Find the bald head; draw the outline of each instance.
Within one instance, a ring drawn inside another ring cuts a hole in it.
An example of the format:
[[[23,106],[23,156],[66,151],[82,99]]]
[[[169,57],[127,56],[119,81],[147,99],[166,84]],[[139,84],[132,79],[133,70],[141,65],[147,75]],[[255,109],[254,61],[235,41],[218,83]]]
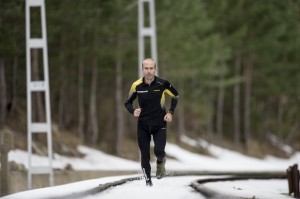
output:
[[[154,59],[150,58],[145,58],[147,59],[143,60],[142,65],[143,68],[145,65],[153,65],[155,69],[156,67],[156,63]]]
[[[149,58],[145,59],[142,63],[142,70],[144,77],[145,82],[148,84],[149,84],[154,80],[155,76],[156,67],[156,63],[152,58]]]

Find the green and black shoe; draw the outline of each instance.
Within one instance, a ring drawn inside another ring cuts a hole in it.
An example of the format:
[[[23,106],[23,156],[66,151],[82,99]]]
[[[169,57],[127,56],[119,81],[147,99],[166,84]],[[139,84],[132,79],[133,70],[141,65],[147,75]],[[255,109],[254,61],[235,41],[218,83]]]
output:
[[[159,179],[163,178],[166,174],[165,166],[166,160],[166,158],[164,158],[162,163],[157,163],[157,167],[156,174],[157,179]]]

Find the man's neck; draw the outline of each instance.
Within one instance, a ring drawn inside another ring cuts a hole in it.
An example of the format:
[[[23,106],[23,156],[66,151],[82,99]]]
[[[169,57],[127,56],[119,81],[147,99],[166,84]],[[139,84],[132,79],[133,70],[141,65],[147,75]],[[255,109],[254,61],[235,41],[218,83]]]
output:
[[[145,83],[150,85],[154,80],[156,78],[154,77],[150,80],[146,80],[148,79],[144,78]]]

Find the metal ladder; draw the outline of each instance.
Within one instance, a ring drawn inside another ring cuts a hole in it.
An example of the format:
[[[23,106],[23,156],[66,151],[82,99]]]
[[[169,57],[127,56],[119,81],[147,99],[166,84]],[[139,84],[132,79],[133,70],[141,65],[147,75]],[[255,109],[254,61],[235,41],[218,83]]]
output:
[[[151,58],[153,58],[156,62],[156,75],[158,75],[158,68],[157,45],[156,32],[155,13],[155,9],[154,0],[138,0],[138,60],[138,67],[139,77],[143,76],[141,68],[142,64],[142,62],[145,58],[145,37],[150,37],[151,43],[150,41],[151,53]],[[149,3],[149,12],[150,22],[149,27],[145,27],[145,18],[144,5],[145,3]]]
[[[46,27],[45,4],[45,0],[26,0],[26,54],[27,84],[27,114],[28,136],[28,189],[32,189],[32,176],[35,174],[49,174],[49,185],[52,186],[53,184],[53,178],[52,155],[52,136],[51,125],[50,102],[48,71],[48,57],[47,40]],[[47,137],[48,165],[44,166],[32,166],[32,135],[35,133],[46,133]],[[32,92],[43,92],[45,95],[45,104],[46,122],[36,122],[32,121]],[[42,49],[43,53],[43,57],[44,81],[32,81],[31,76],[31,49]],[[30,7],[39,7],[41,11],[41,16],[42,38],[31,38],[30,19]]]

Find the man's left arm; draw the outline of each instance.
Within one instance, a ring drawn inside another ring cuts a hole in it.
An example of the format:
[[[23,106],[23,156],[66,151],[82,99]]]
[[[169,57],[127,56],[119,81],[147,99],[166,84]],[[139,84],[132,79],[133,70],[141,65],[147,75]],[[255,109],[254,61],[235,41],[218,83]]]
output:
[[[169,110],[169,114],[170,112],[173,116],[178,101],[179,95],[176,89],[168,82],[166,84],[166,93],[171,96],[171,104]]]

